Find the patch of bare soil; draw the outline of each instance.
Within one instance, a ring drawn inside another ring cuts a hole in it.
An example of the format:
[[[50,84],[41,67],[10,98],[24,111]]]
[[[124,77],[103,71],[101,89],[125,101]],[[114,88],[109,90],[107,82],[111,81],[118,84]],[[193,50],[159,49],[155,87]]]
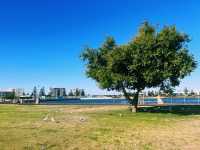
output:
[[[127,106],[120,106],[122,105],[118,106],[120,105],[115,106],[105,105],[106,106],[100,105],[102,106],[84,106],[71,108],[67,108],[67,107],[63,109],[61,109],[65,112],[75,113],[76,112],[92,112],[103,111],[118,110],[126,109],[129,107]]]

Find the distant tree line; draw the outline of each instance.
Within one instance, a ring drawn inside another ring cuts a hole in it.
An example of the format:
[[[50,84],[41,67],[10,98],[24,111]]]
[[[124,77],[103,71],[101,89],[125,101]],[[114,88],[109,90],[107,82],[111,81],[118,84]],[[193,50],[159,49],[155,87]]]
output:
[[[193,90],[189,90],[187,88],[184,89],[184,94],[185,96],[195,96],[195,95],[198,95],[198,93],[195,93]],[[200,93],[199,94],[200,94]]]
[[[150,90],[146,92],[145,93],[146,96],[154,97],[159,95],[162,96],[195,96],[200,95],[200,92],[194,92],[194,90],[189,90],[186,88],[184,88],[183,92],[177,93],[173,91],[175,90],[164,91],[160,91]]]

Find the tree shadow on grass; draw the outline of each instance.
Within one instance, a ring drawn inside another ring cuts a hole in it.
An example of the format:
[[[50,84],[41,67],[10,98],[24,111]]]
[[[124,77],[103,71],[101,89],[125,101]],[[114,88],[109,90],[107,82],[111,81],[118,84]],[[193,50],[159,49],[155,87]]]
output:
[[[167,106],[148,106],[144,107],[142,106],[138,108],[138,112],[143,112],[158,113],[169,113],[181,115],[200,115],[200,106],[198,105],[169,105]]]

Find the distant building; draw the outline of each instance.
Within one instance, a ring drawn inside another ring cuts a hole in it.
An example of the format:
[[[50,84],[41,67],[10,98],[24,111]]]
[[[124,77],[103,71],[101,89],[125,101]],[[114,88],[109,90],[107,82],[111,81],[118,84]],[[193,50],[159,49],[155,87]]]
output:
[[[64,88],[50,88],[50,96],[53,97],[57,97],[55,98],[62,97],[66,96],[66,89]]]
[[[13,89],[14,92],[16,97],[20,97],[24,96],[25,92],[24,94],[24,89],[20,88]]]
[[[13,88],[12,90],[0,90],[0,98],[3,98],[9,95],[14,94]]]
[[[8,99],[12,99],[19,98],[24,96],[24,89],[17,88],[15,89],[10,89],[4,90],[0,90],[0,98],[4,98],[3,99],[7,98]]]

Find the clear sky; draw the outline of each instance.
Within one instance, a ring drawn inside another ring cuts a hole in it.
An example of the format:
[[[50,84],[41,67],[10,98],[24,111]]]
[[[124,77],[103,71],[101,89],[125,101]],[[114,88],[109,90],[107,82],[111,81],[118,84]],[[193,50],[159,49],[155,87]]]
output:
[[[161,26],[166,25],[176,25],[179,30],[188,33],[192,39],[189,45],[190,52],[194,54],[197,61],[200,60],[200,6],[200,1],[196,0],[132,0],[16,0],[1,1],[0,8],[0,88],[6,88],[19,87],[31,90],[34,85],[58,87],[75,88],[75,87],[84,88],[91,93],[103,93],[91,79],[87,79],[84,72],[84,65],[79,58],[82,48],[86,45],[93,47],[99,46],[108,35],[114,36],[119,44],[127,42],[135,35],[139,25],[145,20],[149,20],[152,24]],[[200,70],[199,68],[183,81],[178,89],[185,87],[192,88],[200,90]]]

